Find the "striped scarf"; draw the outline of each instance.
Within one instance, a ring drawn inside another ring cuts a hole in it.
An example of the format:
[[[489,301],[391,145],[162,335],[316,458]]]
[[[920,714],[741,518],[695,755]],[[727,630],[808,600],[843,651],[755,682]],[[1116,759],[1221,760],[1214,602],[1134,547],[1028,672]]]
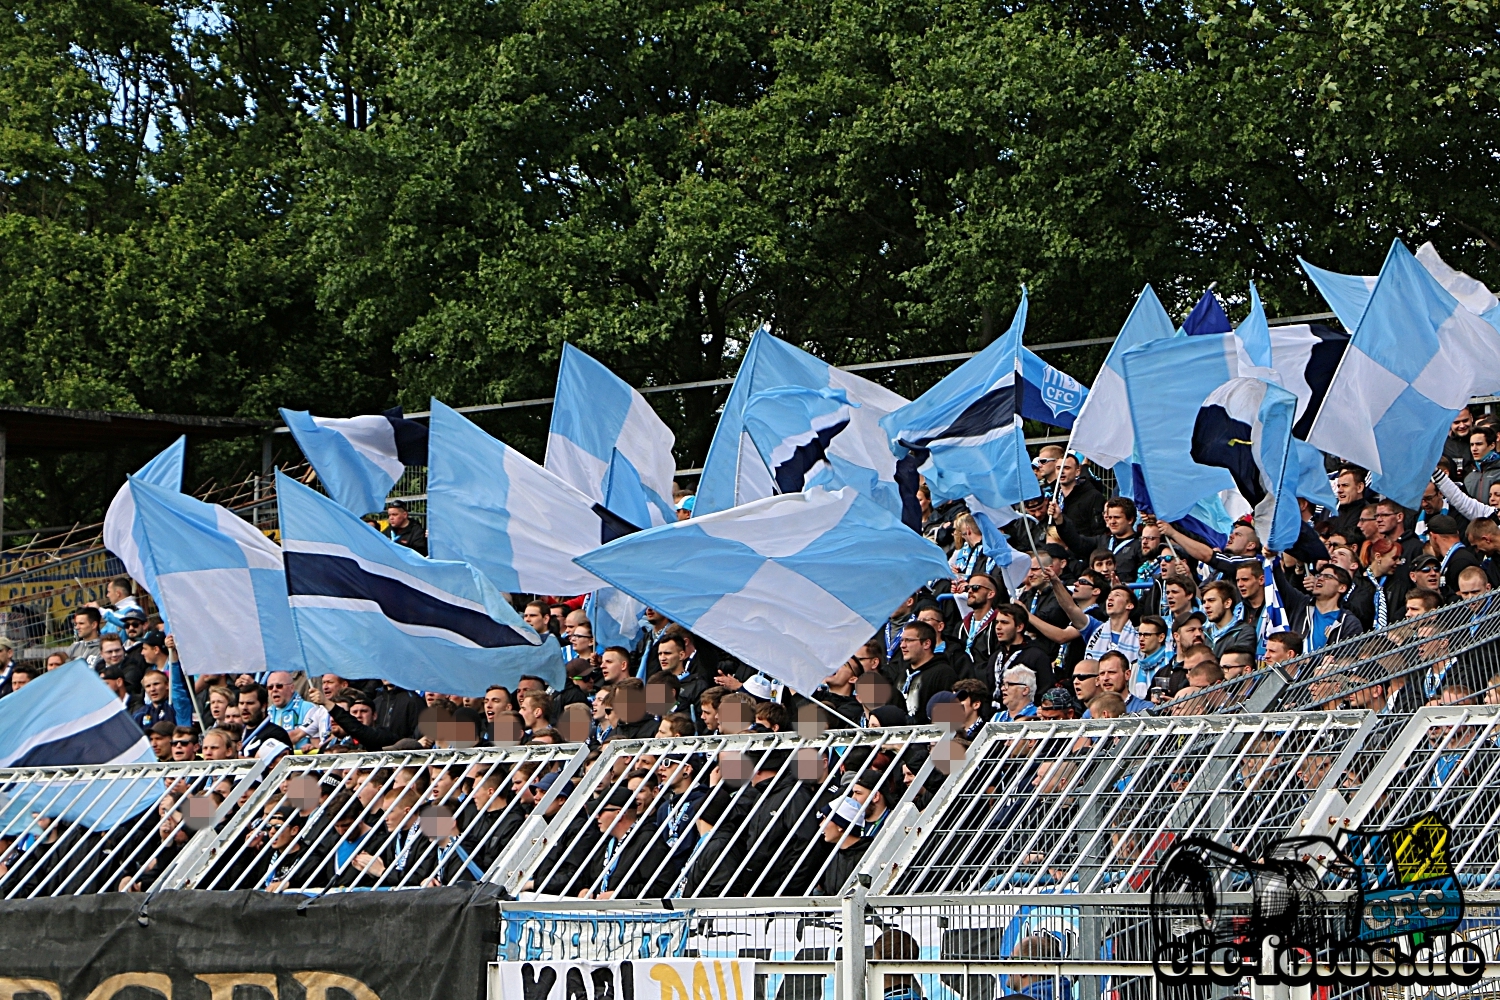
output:
[[[1264,658],[1267,639],[1270,635],[1287,630],[1287,617],[1285,607],[1275,582],[1272,562],[1262,557],[1263,578],[1265,599],[1264,612],[1257,621],[1257,659]]]

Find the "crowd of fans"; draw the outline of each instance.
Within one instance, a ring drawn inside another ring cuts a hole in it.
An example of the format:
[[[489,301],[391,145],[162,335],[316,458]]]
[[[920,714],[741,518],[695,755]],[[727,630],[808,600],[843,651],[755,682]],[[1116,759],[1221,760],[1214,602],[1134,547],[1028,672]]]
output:
[[[1043,492],[1005,529],[1014,548],[1031,556],[1025,581],[1011,593],[974,519],[959,502],[934,507],[923,488],[924,533],[950,554],[951,578],[933,581],[894,609],[882,629],[813,691],[795,691],[648,608],[634,645],[598,648],[581,597],[536,596],[520,609],[525,623],[562,647],[568,680],[557,690],[536,676],[471,697],[404,690],[382,679],[282,671],[259,675],[183,674],[173,640],[126,577],[110,582],[107,606],[76,609],[76,642],[39,665],[14,661],[8,641],[0,640],[0,697],[15,691],[46,670],[79,658],[91,664],[146,733],[159,760],[221,760],[484,745],[607,744],[621,739],[940,724],[964,745],[989,721],[1120,717],[1126,714],[1223,710],[1231,693],[1204,699],[1208,689],[1457,601],[1477,601],[1500,581],[1500,470],[1496,418],[1461,412],[1418,510],[1369,493],[1365,470],[1345,465],[1332,470],[1337,508],[1303,507],[1310,530],[1291,552],[1266,553],[1247,519],[1217,548],[1189,530],[1140,514],[1130,500],[1109,493],[1080,457],[1046,445],[1032,464]],[[464,838],[482,812],[503,812],[510,832],[549,789],[556,767],[532,774],[430,773],[417,765],[378,776],[370,769],[352,786],[331,761],[315,807],[353,787],[379,789],[359,813],[366,833],[383,823],[389,833],[380,851],[297,860],[297,885],[355,884],[406,865],[435,781],[447,781],[443,797],[470,813]],[[720,767],[713,761],[667,757],[674,776],[645,769],[651,807],[633,789],[598,807],[598,844],[615,843],[605,864],[657,871],[640,858],[688,857],[683,831],[714,811]],[[852,864],[838,859],[865,843],[915,774],[898,752],[846,774],[838,795],[796,813],[819,818],[778,836],[803,858],[781,872],[781,882],[809,892]],[[1322,696],[1309,704],[1394,711],[1486,697],[1471,681],[1429,670],[1421,684],[1367,684],[1359,697]],[[279,884],[309,809],[266,815],[252,827],[270,869],[236,873],[258,885]],[[662,884],[609,884],[586,851],[558,891],[655,893]],[[735,830],[758,827],[755,803],[797,793],[782,761],[769,769],[765,794],[734,798]],[[389,515],[391,538],[420,550],[426,539],[419,520],[399,505]],[[153,860],[186,841],[184,814],[166,807]],[[490,832],[471,842],[462,869],[486,868],[506,839]],[[434,847],[422,878],[443,878],[457,855]],[[123,875],[118,888],[148,887],[153,875],[144,868]],[[17,845],[0,839],[8,879],[18,873]],[[748,844],[722,843],[714,855],[749,856]],[[743,873],[728,872],[719,888],[746,888]]]

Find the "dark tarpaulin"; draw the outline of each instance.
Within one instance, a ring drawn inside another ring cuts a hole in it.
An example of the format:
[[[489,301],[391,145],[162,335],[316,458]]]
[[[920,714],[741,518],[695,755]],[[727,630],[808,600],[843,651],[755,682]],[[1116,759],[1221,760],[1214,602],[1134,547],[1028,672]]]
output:
[[[0,903],[0,995],[38,993],[68,1000],[83,1000],[113,977],[96,1000],[141,1000],[161,994],[172,1000],[457,1000],[484,1000],[486,965],[497,955],[499,886],[473,885],[326,895],[299,911],[307,896],[250,891],[164,891],[151,900],[144,927],[139,917],[143,896],[109,893]],[[43,980],[42,984],[18,984],[17,979]]]

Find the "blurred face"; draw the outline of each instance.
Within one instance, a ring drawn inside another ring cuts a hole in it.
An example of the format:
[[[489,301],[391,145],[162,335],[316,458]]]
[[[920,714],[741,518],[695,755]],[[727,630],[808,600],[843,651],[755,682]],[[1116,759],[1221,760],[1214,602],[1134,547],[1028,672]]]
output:
[[[160,703],[166,699],[168,691],[168,684],[163,676],[152,672],[144,677],[142,683],[144,692],[149,700],[154,703]]]

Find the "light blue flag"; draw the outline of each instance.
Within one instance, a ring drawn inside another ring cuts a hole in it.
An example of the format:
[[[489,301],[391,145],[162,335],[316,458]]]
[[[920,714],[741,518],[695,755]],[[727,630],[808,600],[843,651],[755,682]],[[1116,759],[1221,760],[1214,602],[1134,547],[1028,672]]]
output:
[[[763,391],[752,396],[744,411],[744,427],[762,460],[771,472],[777,494],[798,492],[815,484],[835,489],[845,485],[855,485],[862,493],[867,491],[869,483],[846,483],[841,480],[828,453],[831,442],[849,427],[858,404],[851,403],[845,390],[787,386]],[[876,479],[873,469],[867,469],[869,481]]]
[[[894,514],[902,511],[901,493],[895,482],[895,461],[879,423],[882,417],[906,404],[906,399],[865,378],[838,369],[762,330],[753,335],[712,439],[696,495],[694,517],[774,495],[775,481],[744,425],[745,411],[753,396],[766,390],[792,386],[815,390],[840,389],[857,408],[852,411],[850,425],[828,444],[829,459],[840,459],[873,473],[876,486],[867,494]]]
[[[641,525],[630,523],[549,471],[488,434],[456,411],[434,398],[430,420],[430,460],[428,478],[428,545],[433,558],[470,563],[504,592],[570,595],[590,593],[602,583],[571,561],[576,556]]]
[[[339,674],[352,676],[361,670],[407,688],[476,697],[496,683],[513,688],[522,675],[539,676],[558,689],[564,682],[560,649],[526,625],[489,578],[467,563],[428,559],[388,539],[339,504],[277,472],[277,497],[287,562],[287,586],[296,632],[308,661]]]
[[[185,673],[231,674],[303,669],[303,661],[293,634],[280,547],[243,519],[226,509],[132,478],[130,483],[142,529],[142,557],[155,568],[154,597],[170,621]]]
[[[386,498],[407,467],[427,465],[427,429],[417,422],[405,418],[399,406],[380,414],[341,418],[314,417],[305,411],[280,410],[281,416],[330,497],[353,512],[363,514],[385,509]]]
[[[1050,365],[1023,345],[1020,350],[1022,383],[1021,413],[1022,417],[1065,429],[1072,428],[1088,394],[1088,389],[1069,375]]]
[[[624,537],[577,558],[586,569],[754,667],[804,693],[810,693],[884,624],[891,612],[927,581],[951,575],[941,549],[910,530],[883,507],[848,487],[832,492],[821,488],[773,497]]]
[[[1291,429],[1295,419],[1296,397],[1290,391],[1259,378],[1233,378],[1208,395],[1199,411],[1192,433],[1191,456],[1196,463],[1228,469],[1241,496],[1252,506],[1256,533],[1272,551],[1285,551],[1297,542],[1302,524],[1296,493],[1298,473],[1291,447]]]
[[[1027,311],[1025,290],[1009,330],[914,401],[880,420],[900,461],[912,461],[925,479],[935,503],[972,496],[986,508],[1005,508],[1041,493],[1026,450],[1019,406],[1018,354]]]
[[[106,548],[117,556],[125,566],[128,574],[155,594],[155,571],[143,554],[140,523],[137,517],[130,479],[116,493],[106,513],[103,535]],[[148,483],[175,492],[181,491],[185,453],[186,438],[184,434],[135,473],[131,479]]]
[[[1347,332],[1357,330],[1378,278],[1373,276],[1343,274],[1318,267],[1299,257],[1298,261]]]
[[[1118,471],[1120,481],[1129,481],[1129,466],[1135,443],[1122,359],[1127,351],[1146,343],[1176,336],[1176,328],[1149,284],[1141,292],[1099,371],[1074,423],[1071,439],[1072,449],[1105,468],[1125,467]]]
[[[1235,485],[1227,471],[1194,462],[1190,456],[1194,423],[1206,398],[1249,365],[1233,333],[1156,340],[1130,350],[1123,357],[1137,459],[1157,517],[1172,522],[1186,516],[1199,501]]]
[[[637,390],[581,350],[564,343],[548,438],[545,468],[616,514],[643,528],[676,520],[672,497],[674,435]]]
[[[1373,294],[1378,276],[1344,274],[1316,267],[1299,257],[1299,262],[1345,328],[1351,332],[1357,330]],[[1492,327],[1500,328],[1500,299],[1485,285],[1464,272],[1454,269],[1441,259],[1432,242],[1420,246],[1414,257],[1433,278],[1471,313],[1483,319]]]
[[[1399,241],[1394,241],[1373,292],[1306,438],[1313,446],[1371,470],[1371,488],[1410,508],[1418,507],[1455,414],[1474,394],[1500,389],[1500,332],[1457,300]]]

